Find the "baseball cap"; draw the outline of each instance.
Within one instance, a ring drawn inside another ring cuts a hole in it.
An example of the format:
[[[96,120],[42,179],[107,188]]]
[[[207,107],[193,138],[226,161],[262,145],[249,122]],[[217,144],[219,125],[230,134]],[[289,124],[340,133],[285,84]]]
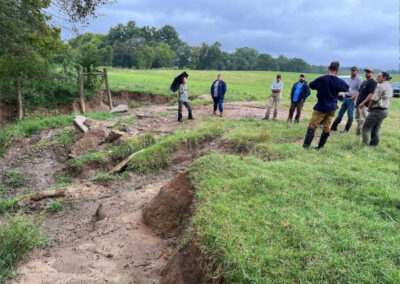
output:
[[[357,72],[360,68],[357,66],[352,66],[351,69],[352,71],[356,71],[357,69]]]
[[[363,70],[365,71],[374,72],[374,71],[373,67],[368,67]]]

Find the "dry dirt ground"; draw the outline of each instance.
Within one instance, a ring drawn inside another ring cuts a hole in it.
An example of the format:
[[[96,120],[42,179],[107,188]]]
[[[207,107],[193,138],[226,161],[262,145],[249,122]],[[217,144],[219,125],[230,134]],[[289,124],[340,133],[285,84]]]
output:
[[[49,247],[35,250],[17,266],[18,275],[5,283],[50,283],[160,283],[161,273],[172,253],[176,244],[174,237],[167,239],[163,238],[142,222],[142,210],[159,192],[161,187],[170,181],[173,177],[182,172],[201,154],[198,153],[178,153],[171,168],[157,175],[139,176],[131,174],[129,178],[105,186],[94,184],[87,179],[76,179],[76,185],[69,187],[63,200],[68,206],[58,213],[45,213],[45,228],[52,240]],[[9,148],[0,165],[0,172],[17,170],[29,177],[29,186],[34,193],[56,184],[55,176],[64,166],[68,156],[68,149],[45,149],[33,151],[32,146],[45,137],[53,135],[56,130],[46,130],[33,137],[23,139]],[[114,120],[131,117],[135,118],[134,124],[125,125],[127,135],[133,136],[148,131],[158,134],[172,133],[180,126],[200,123],[204,116],[212,116],[212,105],[194,106],[195,121],[177,122],[177,106],[170,106],[163,104],[134,109]],[[225,103],[224,117],[235,118],[253,117],[262,119],[266,110],[258,105],[250,103]],[[280,109],[278,119],[287,119],[287,109]],[[203,147],[214,147],[210,144]]]

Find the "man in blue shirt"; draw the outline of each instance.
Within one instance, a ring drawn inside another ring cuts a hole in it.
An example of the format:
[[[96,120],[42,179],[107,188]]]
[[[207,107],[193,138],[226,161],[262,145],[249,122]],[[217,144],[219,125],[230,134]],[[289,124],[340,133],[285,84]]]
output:
[[[338,115],[334,121],[331,127],[331,131],[337,131],[337,127],[347,110],[348,114],[348,119],[344,130],[340,132],[345,133],[349,131],[353,122],[354,118],[354,108],[355,102],[359,93],[359,90],[363,82],[362,78],[358,75],[359,71],[359,67],[353,66],[351,69],[351,77],[348,82],[350,86],[351,92],[346,93]]]
[[[306,78],[304,74],[301,74],[300,77],[299,81],[294,84],[291,91],[291,104],[288,117],[287,122],[291,124],[293,116],[295,110],[297,110],[296,116],[295,117],[295,123],[298,123],[299,121],[303,105],[306,99],[310,94],[310,89],[308,88],[308,84],[305,80]]]
[[[336,110],[338,109],[337,102],[339,92],[351,92],[348,84],[336,76],[339,71],[339,67],[340,65],[338,61],[333,61],[328,68],[328,74],[320,77],[316,79],[308,85],[311,89],[317,89],[317,103],[314,108],[307,132],[304,140],[303,147],[308,149],[313,139],[315,131],[318,127],[321,121],[323,121],[323,131],[320,138],[319,145],[314,149],[321,149],[325,144],[330,134],[330,128],[335,115]]]

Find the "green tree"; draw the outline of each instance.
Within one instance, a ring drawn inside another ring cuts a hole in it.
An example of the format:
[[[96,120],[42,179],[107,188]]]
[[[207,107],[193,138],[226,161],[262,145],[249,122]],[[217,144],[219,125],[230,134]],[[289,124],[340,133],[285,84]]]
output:
[[[260,54],[257,58],[257,59],[253,67],[254,70],[263,70],[272,71],[277,70],[277,66],[276,61],[271,55],[267,54]]]
[[[133,57],[134,61],[134,65],[139,69],[147,69],[152,67],[153,62],[156,57],[156,53],[152,47],[145,45],[141,45],[134,51],[134,55]]]
[[[77,63],[85,68],[88,72],[91,70],[91,66],[94,67],[98,66],[100,62],[101,58],[99,51],[94,43],[90,42],[88,42],[78,48],[77,53]]]
[[[171,50],[170,46],[164,43],[159,43],[155,48],[155,52],[156,54],[155,59],[153,65],[153,67],[157,68],[160,67],[171,67],[176,56],[175,52]]]

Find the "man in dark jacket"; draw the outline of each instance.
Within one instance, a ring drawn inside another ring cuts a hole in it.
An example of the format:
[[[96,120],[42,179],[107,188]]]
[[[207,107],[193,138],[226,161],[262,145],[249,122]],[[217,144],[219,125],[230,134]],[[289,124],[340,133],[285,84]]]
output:
[[[305,148],[309,148],[314,136],[315,131],[318,127],[321,121],[323,121],[323,129],[318,146],[314,148],[318,150],[323,148],[330,134],[330,130],[333,119],[334,119],[336,110],[338,109],[337,102],[339,92],[351,92],[348,84],[336,76],[339,71],[340,65],[338,61],[333,61],[328,68],[328,74],[320,77],[308,84],[309,88],[317,90],[317,103],[314,108],[304,141],[303,146]]]
[[[306,78],[304,74],[301,74],[300,77],[299,81],[294,84],[291,91],[291,104],[288,117],[287,122],[291,124],[293,116],[295,110],[297,110],[295,118],[295,123],[299,122],[300,117],[304,102],[311,92],[309,88],[307,87],[308,83],[305,80]]]
[[[217,110],[217,107],[219,107],[220,115],[221,118],[223,114],[223,104],[224,96],[226,92],[226,83],[222,80],[222,76],[220,73],[217,77],[217,81],[216,79],[211,86],[211,90],[210,90],[212,98],[214,102],[214,110],[213,114],[215,115]]]

